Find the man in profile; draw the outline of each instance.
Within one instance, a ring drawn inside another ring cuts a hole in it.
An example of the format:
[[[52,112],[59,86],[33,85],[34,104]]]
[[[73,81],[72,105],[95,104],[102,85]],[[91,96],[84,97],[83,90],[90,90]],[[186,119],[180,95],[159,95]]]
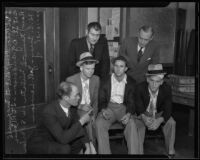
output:
[[[72,83],[68,82],[61,82],[59,86],[57,91],[58,99],[47,105],[44,109],[42,113],[42,118],[41,123],[30,137],[27,142],[27,153],[34,154],[83,154],[81,153],[89,154],[91,153],[89,145],[89,140],[83,126],[86,123],[90,120],[90,115],[91,110],[86,113],[79,118],[76,108],[70,106],[78,106],[79,101],[80,97],[78,88]]]

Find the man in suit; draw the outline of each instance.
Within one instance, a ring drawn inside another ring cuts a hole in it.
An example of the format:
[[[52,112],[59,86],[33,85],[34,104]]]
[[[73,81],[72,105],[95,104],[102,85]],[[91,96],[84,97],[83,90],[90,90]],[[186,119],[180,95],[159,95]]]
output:
[[[172,107],[172,97],[171,88],[163,79],[165,74],[163,70],[162,64],[150,64],[148,67],[148,71],[146,74],[146,81],[141,83],[136,86],[136,90],[134,91],[138,94],[135,94],[136,110],[137,114],[139,115],[137,121],[136,119],[136,123],[138,128],[138,133],[140,145],[140,153],[143,154],[143,145],[145,136],[145,132],[146,128],[153,131],[158,129],[161,126],[163,133],[164,133],[165,141],[166,146],[169,157],[173,157],[175,154],[174,144],[175,142],[175,131],[176,123],[172,117],[171,115]]]
[[[86,32],[86,36],[81,38],[75,39],[72,40],[68,51],[68,57],[67,61],[68,65],[67,69],[67,77],[79,72],[79,68],[75,65],[78,60],[79,60],[80,54],[84,53],[85,52],[90,52],[93,56],[95,59],[99,61],[100,62],[96,65],[94,74],[99,76],[101,79],[105,77],[109,74],[110,70],[110,60],[108,48],[107,40],[104,36],[100,35],[101,33],[101,25],[97,22],[92,22],[88,24]]]
[[[130,77],[126,75],[127,66],[127,62],[125,58],[120,56],[114,59],[113,63],[114,67],[114,73],[107,79],[101,83],[99,94],[99,113],[95,123],[97,125],[95,126],[98,144],[98,154],[111,154],[109,139],[108,131],[110,127],[113,123],[117,121],[123,124],[124,128],[124,134],[127,142],[128,152],[130,154],[138,154],[139,150],[139,145],[137,132],[135,122],[131,115],[135,113],[134,91],[135,81]]]
[[[95,75],[94,76],[95,65],[98,64],[98,61],[94,59],[90,52],[85,52],[80,55],[80,60],[75,64],[80,68],[80,72],[73,75],[67,78],[66,81],[73,82],[78,88],[80,92],[81,100],[80,104],[78,107],[78,113],[81,115],[86,112],[93,108],[93,115],[91,118],[91,120],[86,126],[89,137],[90,140],[94,143],[95,143],[95,139],[93,129],[94,128],[93,125],[95,119],[98,111],[98,99],[99,81],[99,77]]]
[[[58,88],[57,94],[59,99],[51,103],[45,107],[42,113],[42,119],[41,123],[35,131],[28,140],[27,145],[27,153],[34,154],[76,154],[83,153],[83,148],[86,155],[91,153],[89,145],[89,140],[87,136],[86,132],[83,128],[83,125],[88,122],[90,118],[90,114],[92,110],[89,111],[81,117],[78,116],[76,108],[70,106],[77,106],[80,98],[78,89],[73,83],[67,82],[61,82]]]
[[[143,81],[145,81],[145,76],[144,76],[147,70],[148,64],[153,63],[158,63],[159,53],[159,49],[158,45],[153,39],[154,35],[154,31],[152,27],[150,26],[143,26],[139,29],[138,36],[139,37],[129,37],[124,40],[120,48],[119,55],[120,55],[125,57],[129,63],[129,71],[126,73],[129,75],[134,79],[135,79],[137,83],[139,83]]]

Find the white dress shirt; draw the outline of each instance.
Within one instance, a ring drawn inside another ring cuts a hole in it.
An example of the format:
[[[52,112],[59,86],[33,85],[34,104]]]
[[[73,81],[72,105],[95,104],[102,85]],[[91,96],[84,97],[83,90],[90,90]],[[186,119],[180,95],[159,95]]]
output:
[[[65,107],[60,104],[61,107],[65,113],[68,118],[69,115],[69,109]]]
[[[111,102],[120,104],[123,103],[124,99],[124,96],[125,86],[127,82],[127,77],[126,73],[122,81],[119,82],[115,77],[114,74],[112,74],[111,79],[111,100],[110,100]]]
[[[137,51],[138,53],[141,47],[138,45],[137,47]],[[145,47],[142,47],[142,56],[144,53]]]
[[[80,105],[81,104],[90,104],[90,100],[89,85],[89,79],[85,80],[84,81],[81,77],[82,89],[82,97]]]

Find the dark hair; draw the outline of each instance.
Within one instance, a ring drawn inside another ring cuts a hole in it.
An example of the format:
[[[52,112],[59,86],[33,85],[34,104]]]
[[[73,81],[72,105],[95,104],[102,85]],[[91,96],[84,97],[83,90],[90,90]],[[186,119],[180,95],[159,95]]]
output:
[[[91,28],[93,28],[97,31],[101,30],[101,26],[99,22],[92,22],[88,24],[87,28],[88,32],[89,32]]]
[[[143,25],[143,26],[139,28],[139,31],[143,30],[145,32],[149,32],[149,30],[152,34],[153,37],[154,33],[154,30],[151,26],[147,25]]]
[[[64,82],[64,81],[60,83],[57,89],[56,95],[57,95],[59,99],[63,99],[61,98],[65,95],[70,96],[70,95],[72,91],[72,87],[74,84],[70,82]]]
[[[128,63],[125,57],[121,56],[119,56],[113,59],[113,66],[117,60],[119,60],[124,61],[127,67],[128,67]]]

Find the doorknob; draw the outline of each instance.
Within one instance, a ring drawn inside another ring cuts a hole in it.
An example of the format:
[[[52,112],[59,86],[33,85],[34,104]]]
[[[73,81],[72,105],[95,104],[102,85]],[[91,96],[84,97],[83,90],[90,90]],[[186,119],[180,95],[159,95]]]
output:
[[[51,73],[53,72],[53,66],[54,65],[50,64],[48,66],[48,72]]]

